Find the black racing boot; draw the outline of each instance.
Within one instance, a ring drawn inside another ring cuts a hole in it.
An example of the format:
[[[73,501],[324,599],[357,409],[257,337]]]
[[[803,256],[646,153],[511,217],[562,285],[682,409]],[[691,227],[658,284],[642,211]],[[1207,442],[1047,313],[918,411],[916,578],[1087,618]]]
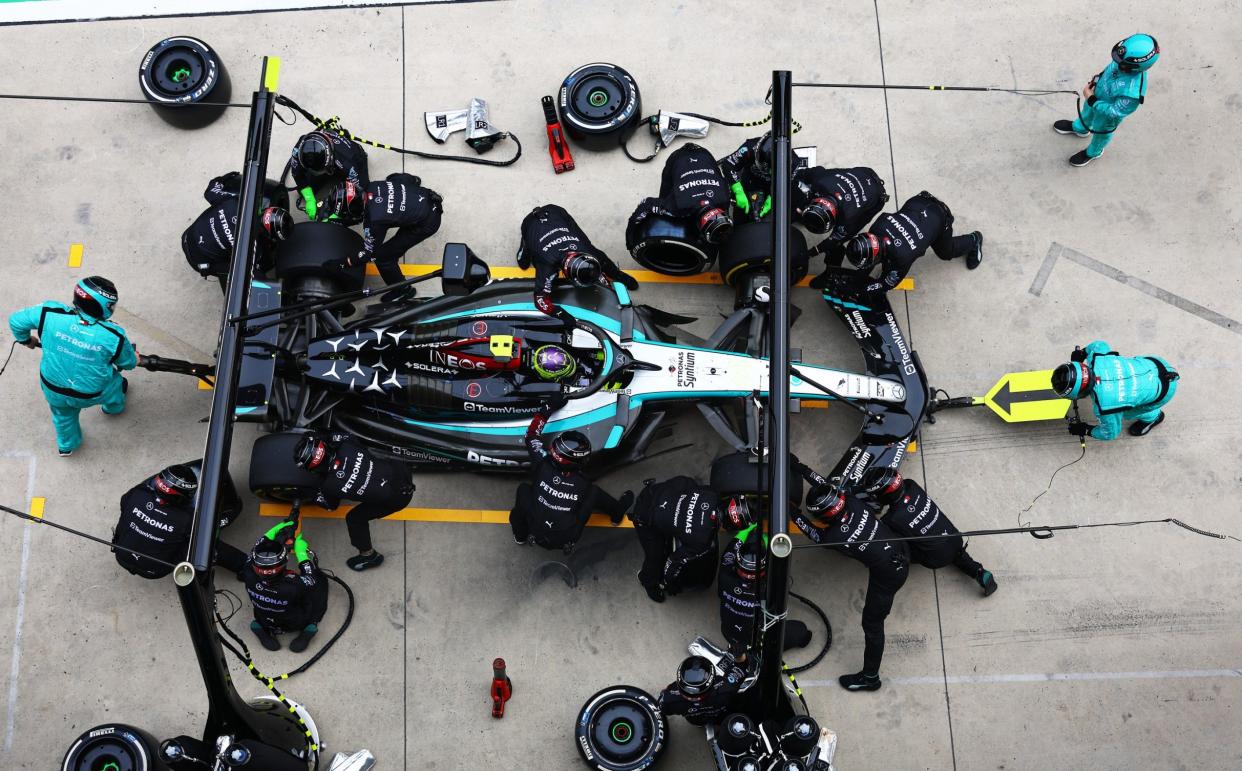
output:
[[[312,623],[306,626],[290,643],[289,647],[292,652],[300,653],[306,650],[311,640],[316,634],[318,629],[316,624]]]
[[[979,573],[976,575],[975,579],[982,588],[984,597],[991,596],[998,588],[997,582],[991,572],[985,569],[980,569]]]
[[[371,568],[380,566],[384,560],[384,556],[378,552],[374,551],[370,554],[360,554],[350,558],[346,562],[347,566],[352,570],[360,572]]]
[[[619,506],[619,510],[614,514],[610,516],[611,523],[615,526],[619,526],[623,521],[626,514],[631,508],[635,499],[634,492],[626,490],[618,500]]]
[[[881,688],[882,682],[877,674],[869,675],[864,672],[839,676],[839,682],[842,687],[849,691],[876,691]]]
[[[1053,129],[1056,133],[1066,135],[1074,135],[1080,137],[1085,137],[1089,136],[1089,132],[1080,133],[1074,130],[1073,125],[1074,121],[1062,119],[1054,122]]]
[[[277,651],[281,649],[281,644],[277,638],[257,621],[252,621],[250,625],[251,631],[253,632],[264,648],[270,651]]]
[[[128,380],[122,375],[122,390],[123,394],[127,394],[128,390]]]
[[[1129,427],[1128,432],[1133,436],[1140,437],[1145,436],[1155,427],[1164,421],[1164,415],[1162,411],[1155,421],[1150,422],[1140,421],[1136,421]]]
[[[970,234],[974,237],[975,243],[973,249],[966,256],[966,265],[969,270],[977,269],[981,263],[982,259],[982,248],[983,238],[981,232],[975,231]]]
[[[1094,157],[1088,155],[1085,149],[1075,154],[1069,158],[1069,164],[1076,167],[1083,167],[1091,163],[1094,159]]]

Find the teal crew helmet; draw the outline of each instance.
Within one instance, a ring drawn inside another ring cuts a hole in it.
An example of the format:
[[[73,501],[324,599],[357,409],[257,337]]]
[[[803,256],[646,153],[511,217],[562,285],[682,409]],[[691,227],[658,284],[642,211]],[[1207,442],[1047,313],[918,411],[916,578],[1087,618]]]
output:
[[[1159,57],[1160,51],[1158,43],[1154,37],[1145,33],[1136,33],[1118,42],[1112,49],[1112,59],[1123,72],[1142,72],[1150,69]]]

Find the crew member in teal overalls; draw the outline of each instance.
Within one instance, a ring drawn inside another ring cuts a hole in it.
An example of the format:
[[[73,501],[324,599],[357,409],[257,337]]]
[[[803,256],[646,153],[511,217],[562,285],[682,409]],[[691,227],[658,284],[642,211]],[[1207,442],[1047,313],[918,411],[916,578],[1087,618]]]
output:
[[[118,297],[115,285],[106,278],[92,276],[82,279],[75,287],[72,307],[56,301],[49,301],[17,311],[9,316],[9,326],[17,342],[30,348],[42,343],[43,351],[40,368],[41,387],[51,411],[60,456],[68,456],[82,444],[79,411],[98,404],[109,415],[121,414],[125,407],[127,383],[120,371],[134,369],[139,359],[123,328],[107,320],[113,313]],[[38,341],[30,336],[37,331]]]
[[[1086,101],[1081,105],[1079,117],[1073,121],[1061,119],[1054,122],[1053,127],[1057,133],[1092,137],[1088,146],[1071,157],[1068,162],[1075,167],[1085,166],[1101,154],[1124,119],[1137,110],[1144,100],[1147,86],[1146,73],[1159,57],[1160,50],[1157,41],[1149,34],[1137,33],[1119,42],[1112,49],[1112,62],[1085,86],[1082,93]]]
[[[1076,400],[1090,395],[1099,425],[1093,426],[1077,420],[1070,423],[1069,432],[1081,438],[1088,434],[1099,440],[1112,440],[1120,434],[1123,421],[1135,421],[1128,429],[1132,436],[1144,436],[1165,419],[1161,408],[1171,400],[1176,392],[1179,375],[1163,358],[1151,356],[1141,357],[1122,357],[1105,342],[1096,340],[1083,349],[1077,347],[1071,356],[1071,362],[1060,365],[1052,374],[1052,388],[1063,397]]]

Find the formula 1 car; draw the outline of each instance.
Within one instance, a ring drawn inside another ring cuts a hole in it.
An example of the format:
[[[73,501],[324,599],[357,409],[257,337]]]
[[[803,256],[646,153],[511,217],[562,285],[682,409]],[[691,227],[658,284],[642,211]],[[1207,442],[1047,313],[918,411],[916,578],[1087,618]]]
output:
[[[710,338],[701,341],[676,327],[695,320],[632,303],[624,287],[556,287],[553,300],[577,321],[573,329],[535,309],[531,280],[491,280],[486,266],[463,244],[447,244],[441,278],[445,296],[373,305],[357,319],[343,322],[340,310],[359,292],[339,294],[361,277],[333,277],[302,269],[355,248],[353,232],[332,223],[298,224],[303,253],[294,261],[277,254],[278,282],[253,281],[250,308],[268,314],[250,321],[236,410],[238,419],[265,422],[275,433],[257,441],[252,458],[252,488],[275,497],[289,497],[299,478],[291,465],[292,448],[306,429],[345,431],[358,437],[380,455],[419,467],[444,470],[521,471],[530,463],[523,436],[532,417],[552,394],[564,393],[570,402],[554,414],[545,431],[580,430],[592,441],[594,471],[644,458],[675,404],[693,404],[737,452],[717,463],[712,473],[724,487],[756,488],[753,456],[760,443],[757,397],[766,395],[768,379],[765,288],[761,279],[748,282],[752,289]],[[840,311],[868,357],[865,375],[799,362],[789,379],[792,399],[845,399],[870,412],[854,462],[839,472],[854,478],[871,462],[897,463],[922,414],[927,397],[926,382],[882,296],[868,306],[840,297]],[[573,374],[553,383],[533,370],[530,356],[544,346],[557,346],[571,354]]]

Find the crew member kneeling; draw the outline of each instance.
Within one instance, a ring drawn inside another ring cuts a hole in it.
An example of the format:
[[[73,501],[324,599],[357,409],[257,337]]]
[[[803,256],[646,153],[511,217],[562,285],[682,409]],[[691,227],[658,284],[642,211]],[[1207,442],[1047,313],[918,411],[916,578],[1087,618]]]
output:
[[[723,674],[719,673],[710,660],[702,656],[690,656],[683,660],[677,671],[676,680],[663,690],[658,697],[658,704],[662,713],[666,715],[681,715],[694,726],[718,725],[728,714],[736,711],[739,694],[747,676],[746,670],[726,658],[722,662]]]
[[[644,560],[637,577],[650,598],[656,602],[663,602],[668,595],[675,595],[684,590],[699,590],[711,586],[718,561],[719,500],[714,491],[685,476],[678,476],[659,483],[648,483],[638,495],[631,518],[644,553]]]
[[[297,572],[287,570],[288,553],[281,530],[294,527],[294,522],[284,521],[272,528],[255,543],[243,574],[247,592],[253,607],[252,631],[267,650],[280,650],[279,634],[298,632],[288,647],[295,652],[303,652],[315,634],[327,608],[328,584],[319,573],[314,556],[300,533],[293,540],[294,552],[299,566]]]
[[[550,549],[560,548],[568,554],[579,539],[592,512],[598,508],[610,517],[614,524],[619,524],[635,499],[633,493],[627,490],[618,501],[593,483],[581,469],[591,456],[590,442],[582,432],[569,431],[559,434],[549,443],[542,434],[551,414],[565,405],[568,400],[561,394],[545,402],[526,430],[525,441],[531,460],[530,481],[519,485],[514,506],[509,519],[516,544],[523,545],[532,543]]]
[[[659,197],[644,199],[630,217],[626,231],[627,248],[633,250],[640,236],[642,222],[654,215],[676,220],[688,220],[693,221],[703,242],[717,245],[723,243],[732,231],[733,224],[727,213],[730,202],[725,180],[710,152],[697,144],[687,143],[668,156],[662,173]]]
[[[1063,397],[1074,400],[1090,396],[1098,422],[1094,427],[1084,422],[1074,420],[1069,427],[1069,433],[1081,437],[1088,435],[1100,440],[1111,440],[1120,435],[1124,420],[1134,421],[1128,429],[1131,436],[1145,436],[1165,419],[1162,408],[1176,393],[1179,375],[1164,358],[1151,356],[1141,357],[1125,357],[1111,350],[1108,343],[1098,340],[1072,352],[1071,362],[1060,365],[1054,372],[1052,378],[1053,389]]]

